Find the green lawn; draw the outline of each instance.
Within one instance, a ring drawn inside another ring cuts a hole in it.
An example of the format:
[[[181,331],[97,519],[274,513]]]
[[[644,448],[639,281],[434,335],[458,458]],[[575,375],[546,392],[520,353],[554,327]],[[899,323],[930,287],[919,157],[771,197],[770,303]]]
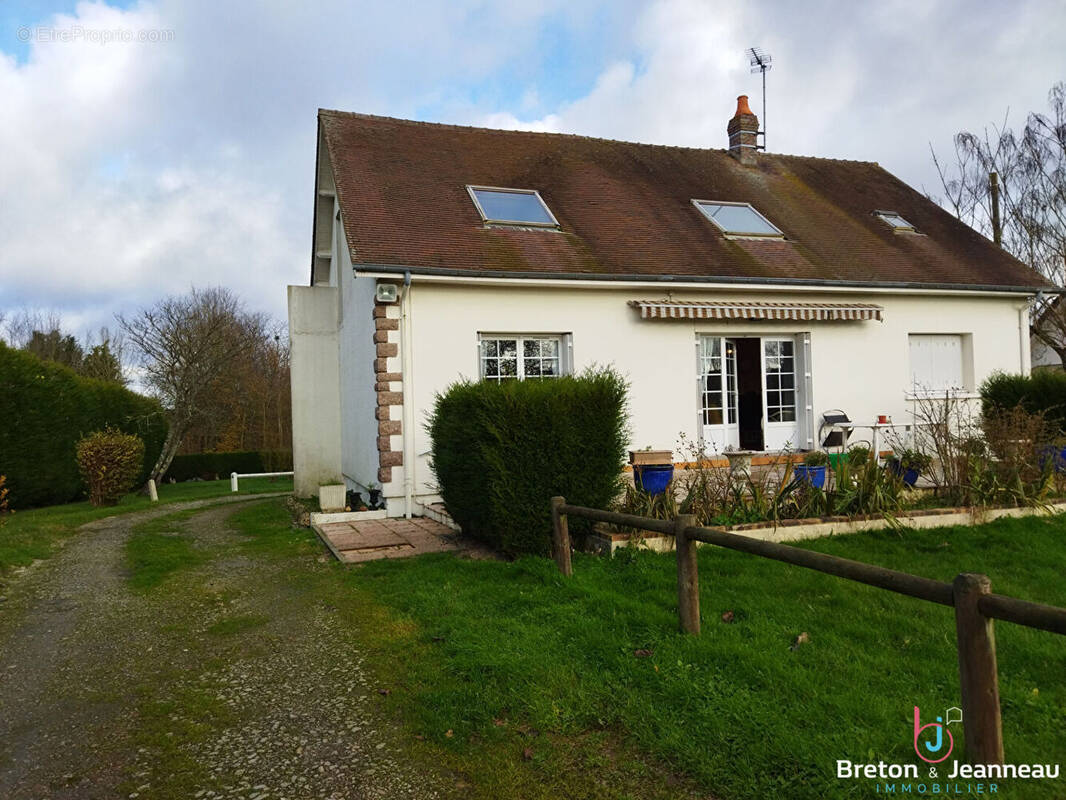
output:
[[[444,762],[469,773],[481,796],[650,797],[670,778],[723,799],[873,797],[876,782],[836,780],[835,761],[919,763],[911,746],[913,706],[931,718],[959,702],[953,610],[757,557],[707,547],[699,553],[704,634],[698,638],[677,633],[674,557],[628,550],[612,560],[577,555],[573,580],[562,579],[548,560],[529,558],[510,563],[465,560],[446,555],[377,562],[355,568],[336,565],[307,587],[365,629],[372,661],[392,690],[387,700],[412,730],[438,749]],[[809,548],[948,581],[961,570],[986,572],[996,592],[1066,606],[1066,522],[1031,518],[975,527],[861,534],[811,541]],[[1006,753],[1010,763],[1066,762],[1066,638],[998,622],[997,632]],[[234,520],[252,536],[285,543],[290,519],[277,503],[240,511]],[[1066,783],[1000,781],[999,793],[1031,798],[1066,797]],[[793,651],[789,645],[804,631],[810,640]],[[961,726],[952,726],[960,753],[963,745]],[[731,625],[720,620],[726,611],[734,613]]]
[[[103,517],[143,510],[155,505],[146,496],[131,494],[123,498],[116,507],[94,508],[87,502],[83,502],[19,511],[8,516],[0,528],[0,576],[13,568],[29,564],[35,560],[49,557],[63,540],[73,534],[79,526]],[[196,481],[162,485],[159,489],[159,505],[229,496],[231,482],[227,479],[216,481]],[[292,478],[251,478],[240,480],[240,495],[256,494],[292,490]]]

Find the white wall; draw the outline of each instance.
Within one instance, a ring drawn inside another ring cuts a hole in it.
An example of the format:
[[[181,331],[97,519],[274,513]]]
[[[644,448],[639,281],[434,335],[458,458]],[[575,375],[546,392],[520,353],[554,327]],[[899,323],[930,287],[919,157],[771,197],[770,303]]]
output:
[[[375,355],[373,310],[376,281],[370,277],[355,278],[341,222],[336,221],[331,279],[337,282],[341,292],[339,361],[340,367],[340,398],[342,457],[342,473],[348,486],[364,493],[377,480],[378,460],[375,380],[374,361]]]
[[[296,495],[304,497],[316,495],[318,486],[339,482],[341,471],[341,429],[338,338],[338,289],[326,286],[288,286],[291,375],[294,477]]]
[[[679,320],[642,320],[626,301],[660,299],[663,291],[630,287],[564,288],[464,285],[422,282],[417,275],[411,288],[413,373],[410,385],[415,411],[415,495],[432,495],[434,481],[426,460],[431,445],[423,427],[435,394],[460,377],[478,378],[478,332],[572,333],[575,370],[594,364],[613,364],[631,380],[630,408],[634,447],[675,448],[679,432],[698,437],[696,337],[699,332],[741,336],[786,335],[810,331],[815,420],[824,409],[843,408],[854,421],[873,421],[878,414],[891,414],[896,422],[909,418],[911,405],[905,393],[909,386],[908,333],[954,333],[971,335],[974,387],[996,369],[1015,372],[1028,370],[1028,329],[1019,330],[1021,297],[927,296],[913,294],[708,291],[674,291],[674,300],[739,300],[876,303],[884,307],[884,322],[722,322]],[[403,495],[398,482],[387,488],[387,497]]]

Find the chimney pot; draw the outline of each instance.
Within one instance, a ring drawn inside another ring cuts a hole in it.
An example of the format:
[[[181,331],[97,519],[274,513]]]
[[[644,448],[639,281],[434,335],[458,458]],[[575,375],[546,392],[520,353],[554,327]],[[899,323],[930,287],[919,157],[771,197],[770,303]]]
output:
[[[747,95],[740,95],[737,99],[737,109],[735,114],[728,124],[727,131],[729,138],[729,153],[739,160],[742,164],[753,164],[756,158],[757,148],[757,138],[759,127],[758,118],[750,109]]]

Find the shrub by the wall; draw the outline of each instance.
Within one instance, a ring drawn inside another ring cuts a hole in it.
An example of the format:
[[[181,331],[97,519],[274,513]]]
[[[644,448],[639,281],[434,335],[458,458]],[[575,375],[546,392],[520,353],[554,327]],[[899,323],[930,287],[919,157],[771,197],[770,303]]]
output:
[[[1040,370],[1029,376],[997,373],[988,378],[981,387],[982,405],[985,414],[1008,411],[1020,406],[1031,414],[1042,414],[1047,421],[1066,432],[1066,370]]]
[[[0,527],[2,527],[6,520],[7,515],[9,512],[9,501],[8,499],[9,491],[6,487],[6,476],[0,474]]]
[[[580,376],[538,381],[459,382],[438,396],[428,426],[432,441],[432,460],[440,491],[449,512],[464,531],[510,555],[551,553],[550,497],[560,494],[573,504],[604,508],[620,494],[627,441],[626,382],[611,369],[590,370]],[[571,530],[581,534],[584,521],[572,519]]]
[[[134,486],[142,470],[144,458],[144,442],[136,436],[123,433],[113,428],[90,433],[76,444],[77,459],[82,478],[88,489],[90,502],[96,507],[114,505]]]
[[[205,480],[226,479],[232,472],[243,473],[282,472],[292,470],[292,451],[233,451],[179,455],[174,457],[165,477],[179,482],[196,479]]]
[[[140,437],[146,444],[139,481],[144,480],[160,451],[166,434],[166,423],[159,403],[116,384],[78,376],[70,369],[0,344],[0,453],[0,473],[6,474],[12,508],[67,502],[80,498],[84,488],[75,456],[75,443],[85,435],[109,426]]]

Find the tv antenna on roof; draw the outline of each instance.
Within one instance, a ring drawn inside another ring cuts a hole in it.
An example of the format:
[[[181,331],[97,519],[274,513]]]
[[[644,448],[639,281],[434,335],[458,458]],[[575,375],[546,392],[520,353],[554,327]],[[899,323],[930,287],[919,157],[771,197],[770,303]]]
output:
[[[762,91],[763,113],[761,120],[763,130],[759,132],[763,138],[763,142],[761,149],[766,150],[766,73],[772,66],[772,56],[761,49],[756,47],[751,47],[746,51],[750,58],[751,73],[761,72],[762,76]]]

